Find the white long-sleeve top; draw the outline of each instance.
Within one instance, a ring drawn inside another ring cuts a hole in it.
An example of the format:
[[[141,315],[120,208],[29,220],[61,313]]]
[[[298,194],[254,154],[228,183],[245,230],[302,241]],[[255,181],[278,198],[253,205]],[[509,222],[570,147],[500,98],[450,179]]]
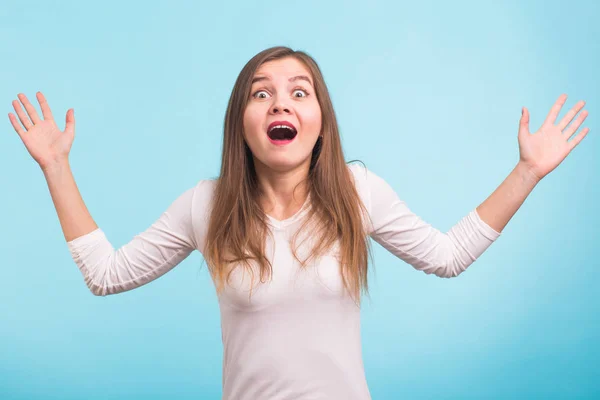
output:
[[[325,399],[368,400],[370,396],[363,368],[360,333],[360,309],[343,288],[337,258],[339,247],[334,246],[331,251],[302,270],[290,251],[289,240],[300,225],[310,202],[310,195],[301,209],[290,218],[280,221],[268,216],[272,236],[267,238],[266,255],[273,264],[273,279],[257,284],[258,274],[256,269],[251,299],[249,293],[251,276],[241,267],[232,272],[229,284],[219,296],[223,347],[223,400]],[[206,238],[210,202],[216,180],[201,180],[175,200],[156,222],[116,251],[100,228],[68,242],[69,251],[93,294],[101,296],[127,291],[148,283],[166,273],[196,250],[203,252]],[[384,180],[361,165],[353,164],[347,166],[352,173],[358,192],[368,211],[372,223],[366,225],[371,238],[395,255],[418,270],[441,277],[456,277],[475,261],[501,234],[482,221],[475,208],[446,233],[442,233],[413,213]],[[303,259],[309,250],[311,235],[307,233],[308,242],[298,246],[298,253]]]

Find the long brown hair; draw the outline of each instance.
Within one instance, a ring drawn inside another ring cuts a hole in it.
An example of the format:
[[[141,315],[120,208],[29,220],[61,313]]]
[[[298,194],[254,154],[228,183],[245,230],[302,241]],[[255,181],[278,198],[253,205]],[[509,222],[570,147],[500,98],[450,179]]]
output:
[[[295,51],[287,47],[276,46],[262,51],[249,60],[238,76],[230,97],[225,117],[221,167],[214,191],[205,248],[203,254],[212,276],[217,284],[217,293],[221,292],[233,269],[243,264],[254,277],[250,261],[254,260],[260,266],[260,283],[266,274],[272,275],[272,265],[265,255],[266,238],[269,233],[266,215],[259,203],[260,190],[251,152],[243,137],[243,116],[250,94],[252,78],[262,63],[287,57],[294,57],[310,70],[322,116],[322,130],[312,153],[309,171],[306,181],[310,198],[310,207],[304,223],[292,239],[292,253],[303,268],[313,258],[317,258],[330,249],[336,242],[339,246],[340,270],[344,285],[359,306],[361,290],[368,294],[367,276],[369,260],[372,256],[364,218],[368,215],[355,187],[352,176],[344,159],[335,112],[321,71],[315,60],[303,51]],[[310,231],[315,244],[308,258],[300,260],[296,252],[297,234],[304,230],[309,222],[317,224]]]

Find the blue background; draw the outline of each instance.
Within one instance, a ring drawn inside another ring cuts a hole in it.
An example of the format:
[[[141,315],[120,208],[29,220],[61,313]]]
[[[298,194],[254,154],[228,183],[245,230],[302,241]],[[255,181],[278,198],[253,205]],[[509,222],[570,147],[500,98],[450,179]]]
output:
[[[70,256],[43,175],[12,127],[7,116],[18,93],[25,93],[40,111],[34,92],[43,91],[62,130],[67,109],[74,107],[77,126],[70,161],[79,188],[90,212],[116,248],[152,224],[177,196],[200,180],[219,174],[223,117],[233,84],[244,63],[267,46],[284,45],[309,52],[321,66],[338,116],[346,159],[359,159],[386,180],[415,213],[444,232],[487,198],[514,168],[518,159],[517,131],[522,105],[530,109],[532,133],[538,129],[561,92],[569,95],[559,119],[579,100],[587,101],[589,134],[564,162],[538,185],[502,233],[501,237],[458,279],[442,279],[420,273],[376,244],[370,298],[364,301],[362,315],[363,354],[367,378],[373,399],[558,398],[592,398],[600,395],[597,364],[600,354],[597,241],[600,236],[598,134],[600,47],[600,2],[591,1],[458,1],[448,2],[248,1],[199,3],[191,1],[3,2],[0,11],[0,99],[5,119],[0,125],[0,207],[3,211],[0,235],[0,398],[5,399],[217,399],[221,397],[222,353],[219,312],[214,288],[198,251],[165,276],[136,290],[104,298],[92,296]]]

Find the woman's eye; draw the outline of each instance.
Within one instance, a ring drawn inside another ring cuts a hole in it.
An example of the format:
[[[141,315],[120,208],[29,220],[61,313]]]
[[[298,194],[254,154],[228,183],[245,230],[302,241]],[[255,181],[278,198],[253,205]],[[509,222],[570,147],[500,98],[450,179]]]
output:
[[[301,97],[306,97],[308,95],[306,91],[302,89],[297,89],[293,92],[295,93],[296,92],[300,92],[304,93],[304,96]]]
[[[260,90],[256,92],[253,95],[254,98],[266,98],[263,96],[264,97],[259,97],[259,94],[262,93],[266,93],[266,91],[262,90]]]
[[[268,94],[268,92],[264,90],[259,90],[255,92],[254,91],[253,97],[257,99],[262,99],[267,98]],[[303,89],[295,89],[293,92],[293,96],[299,98],[307,97],[308,93]],[[303,96],[297,96],[296,93],[299,92],[303,93]]]

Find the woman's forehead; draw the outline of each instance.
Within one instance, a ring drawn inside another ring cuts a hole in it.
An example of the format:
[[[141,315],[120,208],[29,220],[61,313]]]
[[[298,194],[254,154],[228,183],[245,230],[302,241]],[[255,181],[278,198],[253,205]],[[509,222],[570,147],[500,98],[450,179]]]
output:
[[[303,75],[311,77],[310,70],[301,62],[293,58],[283,58],[285,59],[273,60],[262,64],[257,70],[254,77],[264,77],[270,80],[278,78],[290,78]]]

